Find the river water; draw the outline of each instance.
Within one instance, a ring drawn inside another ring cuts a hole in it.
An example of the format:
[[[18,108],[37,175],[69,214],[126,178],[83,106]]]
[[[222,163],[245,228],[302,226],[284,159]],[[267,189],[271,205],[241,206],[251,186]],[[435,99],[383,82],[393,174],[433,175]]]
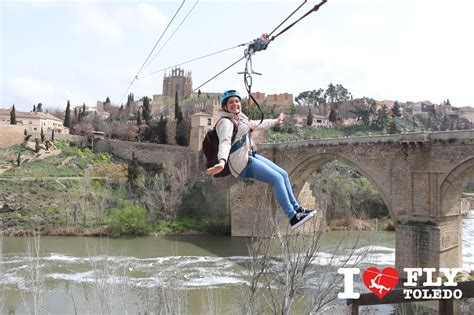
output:
[[[180,236],[176,237],[150,237],[119,239],[109,239],[74,237],[42,237],[38,239],[22,237],[3,237],[0,265],[0,313],[20,314],[29,313],[70,314],[108,314],[137,313],[160,309],[164,303],[162,299],[174,301],[174,308],[167,313],[210,314],[235,314],[242,305],[249,280],[248,268],[250,261],[247,244],[250,239],[224,236]],[[359,238],[355,253],[369,250],[360,267],[375,266],[381,269],[395,264],[395,232],[346,232],[332,231],[324,234],[321,247],[313,264],[323,268],[328,273],[337,273],[337,268],[351,249],[354,239]],[[474,270],[474,209],[465,218],[463,224],[463,269]],[[395,308],[389,306],[376,309],[376,314],[391,314]],[[319,274],[315,273],[307,282],[308,287],[317,285]],[[360,280],[355,279],[355,290],[360,292],[367,291]],[[344,245],[331,260],[334,251],[342,238]],[[342,307],[344,301],[336,301]]]

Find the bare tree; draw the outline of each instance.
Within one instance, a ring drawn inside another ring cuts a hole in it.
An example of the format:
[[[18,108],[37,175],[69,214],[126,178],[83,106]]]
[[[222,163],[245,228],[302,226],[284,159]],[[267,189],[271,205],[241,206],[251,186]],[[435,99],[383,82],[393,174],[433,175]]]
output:
[[[245,294],[246,302],[242,309],[243,313],[250,314],[266,313],[279,314],[290,314],[295,304],[307,306],[303,309],[305,313],[325,313],[337,297],[337,293],[341,291],[342,276],[335,272],[328,272],[327,267],[320,265],[316,259],[322,256],[326,257],[325,266],[352,267],[358,265],[369,250],[357,250],[357,241],[348,249],[344,248],[346,253],[341,257],[341,250],[347,240],[341,239],[329,257],[321,250],[322,222],[321,217],[315,218],[304,226],[310,225],[311,234],[296,231],[296,233],[280,229],[281,224],[273,215],[273,220],[269,220],[271,210],[268,205],[272,204],[267,195],[267,198],[261,198],[255,213],[255,220],[254,235],[248,245],[250,258],[249,266],[250,278],[249,291]],[[317,277],[316,285],[309,285],[313,280]],[[266,234],[272,237],[261,237]]]
[[[144,300],[142,306],[144,314],[158,314],[163,315],[186,314],[188,310],[188,299],[186,291],[183,287],[182,283],[179,279],[180,272],[179,267],[165,273],[158,269],[154,271],[163,276],[163,285],[160,287],[153,287],[145,289]],[[173,248],[173,252],[177,253],[177,249]]]
[[[126,276],[128,264],[115,264],[113,258],[109,256],[107,248],[109,248],[108,239],[105,244],[101,241],[96,245],[95,243],[92,249],[88,247],[89,261],[92,270],[93,280],[90,288],[83,285],[82,289],[85,301],[85,310],[79,310],[89,314],[115,314],[119,309],[123,314],[128,314],[128,306],[130,299],[130,286],[126,280]]]
[[[27,257],[28,261],[26,269],[26,286],[31,291],[32,305],[31,304],[32,310],[27,306],[26,297],[22,294],[22,298],[25,308],[31,313],[36,315],[39,314],[47,314],[44,303],[45,291],[46,293],[44,274],[42,270],[41,255],[41,242],[39,233],[33,229],[32,236],[28,237],[27,250]]]
[[[93,129],[93,125],[89,122],[85,121],[82,121],[75,124],[74,124],[73,128],[76,134],[83,136],[89,137],[92,136]]]
[[[84,171],[84,175],[79,182],[80,197],[83,219],[83,227],[86,227],[87,223],[87,212],[90,210],[91,206],[91,202],[93,199],[92,184],[92,180],[90,175],[92,171],[90,168]]]
[[[146,206],[148,218],[152,221],[156,221],[158,219],[163,219],[169,221],[173,221],[176,217],[177,213],[177,209],[183,197],[189,188],[187,169],[184,167],[180,168],[175,166],[170,162],[165,162],[163,165],[163,169],[160,173],[142,176],[137,179],[137,184],[140,188],[139,189],[142,193],[140,197],[140,202]]]

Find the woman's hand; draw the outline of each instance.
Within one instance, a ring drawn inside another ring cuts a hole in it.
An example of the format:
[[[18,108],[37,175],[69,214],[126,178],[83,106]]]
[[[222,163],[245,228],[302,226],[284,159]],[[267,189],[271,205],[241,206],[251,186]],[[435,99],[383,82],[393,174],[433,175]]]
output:
[[[219,160],[219,163],[211,167],[206,170],[207,175],[211,176],[220,173],[224,168],[226,163],[224,159],[220,159],[222,160]]]
[[[282,124],[284,121],[285,117],[284,113],[280,113],[279,117],[277,118],[277,122],[278,124]]]

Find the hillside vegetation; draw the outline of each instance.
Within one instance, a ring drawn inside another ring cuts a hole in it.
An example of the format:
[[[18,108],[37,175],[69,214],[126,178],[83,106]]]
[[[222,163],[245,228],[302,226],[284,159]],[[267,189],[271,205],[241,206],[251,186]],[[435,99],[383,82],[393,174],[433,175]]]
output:
[[[4,171],[0,176],[0,230],[9,235],[18,235],[29,234],[34,228],[48,235],[107,235],[111,236],[130,235],[147,235],[151,233],[189,233],[226,232],[228,228],[227,220],[218,217],[219,222],[209,220],[206,212],[202,212],[201,216],[193,215],[193,211],[181,207],[191,205],[212,210],[215,206],[207,204],[203,198],[196,202],[189,202],[189,198],[199,199],[199,190],[193,186],[185,191],[181,186],[171,187],[171,182],[176,171],[165,165],[154,170],[145,171],[144,167],[134,162],[127,162],[108,154],[91,152],[91,150],[72,146],[67,141],[55,141],[57,150],[36,152],[28,145],[16,145],[0,150],[1,167]],[[129,171],[130,164],[139,174],[131,182]],[[149,196],[157,196],[153,200]],[[179,196],[177,191],[183,191]],[[138,186],[142,191],[138,193]]]

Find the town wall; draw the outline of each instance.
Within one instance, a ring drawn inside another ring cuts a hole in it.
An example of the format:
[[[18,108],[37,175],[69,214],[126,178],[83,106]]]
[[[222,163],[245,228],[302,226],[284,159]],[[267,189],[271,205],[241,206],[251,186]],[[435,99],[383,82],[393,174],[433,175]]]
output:
[[[0,140],[0,148],[3,148],[17,144],[22,143],[24,139],[24,127],[22,126],[12,125],[8,125],[4,124],[6,125],[0,125],[0,131],[1,135]]]

